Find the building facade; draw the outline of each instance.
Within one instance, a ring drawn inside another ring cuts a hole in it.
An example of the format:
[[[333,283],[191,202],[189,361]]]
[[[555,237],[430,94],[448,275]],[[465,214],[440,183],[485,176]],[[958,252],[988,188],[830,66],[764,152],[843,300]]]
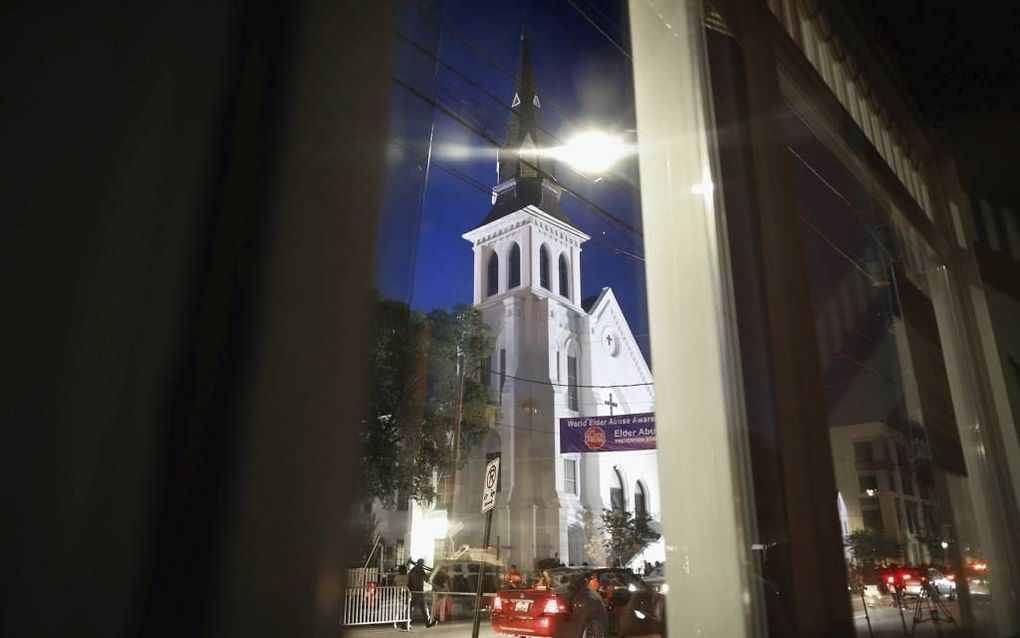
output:
[[[567,564],[605,564],[601,516],[605,509],[625,510],[657,519],[660,507],[657,455],[653,445],[646,450],[580,453],[560,450],[560,419],[591,416],[614,416],[655,412],[652,373],[611,288],[602,288],[599,293],[582,299],[582,249],[590,237],[572,223],[559,201],[564,189],[556,181],[554,159],[535,150],[550,147],[541,123],[541,101],[533,78],[529,40],[522,35],[520,58],[505,143],[498,151],[497,183],[492,192],[492,206],[477,227],[463,234],[473,250],[473,305],[480,311],[495,340],[495,347],[481,367],[482,381],[489,386],[497,408],[492,431],[478,448],[464,451],[459,466],[436,508],[410,503],[404,512],[379,512],[387,535],[408,547],[411,556],[433,561],[482,549],[492,560],[532,570],[540,560],[551,559]],[[485,464],[498,454],[501,459],[499,486],[488,549],[481,548],[485,526],[479,500]],[[631,558],[635,561],[664,559],[661,539]],[[436,479],[445,484],[450,475]]]

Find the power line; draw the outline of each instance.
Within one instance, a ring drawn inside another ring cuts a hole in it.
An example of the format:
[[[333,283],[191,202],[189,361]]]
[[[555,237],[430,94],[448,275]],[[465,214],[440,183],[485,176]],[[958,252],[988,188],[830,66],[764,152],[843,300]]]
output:
[[[539,175],[558,185],[561,189],[600,217],[632,232],[636,237],[640,238],[642,234],[640,230],[612,214],[604,208],[570,188],[556,181],[555,178],[537,166],[522,160]],[[464,127],[498,148],[501,144],[492,138],[487,132],[478,128],[457,112],[427,96],[401,79],[391,73],[391,79],[410,93],[441,112],[454,119]]]
[[[395,31],[396,35],[418,51],[449,71],[496,104],[501,109],[509,113],[513,113],[512,107],[506,105],[504,100],[487,89],[452,65],[442,60],[436,53],[399,31]],[[639,188],[628,179],[615,172],[610,172],[606,175],[615,183],[624,187],[633,193],[640,193]],[[539,126],[538,129],[553,141],[562,144],[561,139],[544,126]],[[576,125],[580,125],[579,121],[561,112],[563,117]],[[498,141],[487,138],[497,146],[501,146]],[[565,187],[563,187],[577,197],[576,193]],[[456,89],[453,87],[447,88],[452,91]],[[555,181],[555,177],[547,176]],[[640,243],[641,238],[639,233],[638,239]]]
[[[432,164],[472,187],[488,195],[492,193],[492,188],[467,174],[431,156],[427,153],[414,147],[410,144],[401,140],[397,142],[404,148],[420,156],[427,157]],[[613,245],[596,237],[591,237],[589,241],[605,248],[619,255],[644,263],[644,257],[638,254]]]
[[[501,144],[487,132],[468,121],[461,115],[450,108],[430,98],[395,76],[391,76],[396,82],[418,98],[452,118],[467,129],[498,148]],[[424,47],[402,34],[397,35],[459,77],[505,109],[512,111],[502,100]],[[570,188],[563,186],[563,190],[599,216],[631,232],[639,243],[643,239],[640,231]],[[494,60],[460,33],[444,24],[444,32],[448,33],[463,44],[472,52],[511,79],[517,75]],[[819,229],[801,216],[801,220],[827,244],[870,280],[875,281],[874,277],[863,268],[859,262],[841,249]],[[481,183],[462,172],[433,158],[432,162],[448,173],[482,192],[491,193],[491,188]],[[789,151],[832,192],[849,206],[849,200],[829,183],[793,149],[788,147]],[[623,256],[644,262],[644,257],[593,238],[592,242]],[[878,372],[873,368],[820,341],[818,343],[852,363],[873,372]],[[571,6],[590,22],[598,31],[626,55],[624,51],[610,38],[574,3],[570,2]],[[564,111],[554,100],[546,98],[546,103],[551,105],[566,119],[576,124],[577,120]],[[569,384],[554,384],[531,379],[511,377],[521,381],[562,386]],[[629,387],[625,385],[611,386],[579,386],[575,387],[598,388]],[[529,163],[540,174],[549,179],[556,179]],[[542,127],[543,132],[556,139],[552,133]],[[624,185],[633,188],[629,181],[621,180]],[[424,10],[411,4],[417,11]],[[554,12],[560,20],[564,19]],[[753,334],[744,330],[745,334]]]
[[[592,389],[610,389],[636,387],[645,387],[654,385],[653,382],[625,384],[601,385],[589,385],[562,383],[515,376],[505,373],[501,373],[497,370],[490,370],[490,374],[494,374],[497,378],[502,377],[514,380],[541,385],[547,385],[555,387],[568,387]]]
[[[594,4],[590,0],[586,0],[585,4],[593,10],[602,17],[605,22],[619,30],[620,29],[620,25],[618,21],[612,18]]]
[[[617,49],[628,60],[632,59],[632,55],[611,37],[587,14],[572,0],[567,0],[567,3],[579,14],[601,35]],[[547,3],[542,3],[549,7]]]
[[[442,30],[460,42],[478,57],[488,63],[503,75],[513,81],[517,80],[517,74],[493,59],[479,47],[475,45],[465,36],[445,23]],[[464,74],[447,63],[441,61],[439,57],[423,45],[396,31],[398,36],[406,40],[425,54],[449,69],[476,87],[486,95],[495,101],[502,108],[512,112],[512,108],[506,105],[504,100],[483,88]],[[560,116],[574,125],[579,127],[584,126],[582,122],[568,112],[566,108],[550,97],[544,96],[543,102],[554,109]],[[638,187],[627,178],[617,173],[609,173],[608,177],[635,192],[639,191]],[[420,12],[425,10],[412,4],[413,8]],[[548,129],[539,127],[545,133],[552,136]],[[620,48],[611,38],[607,38],[615,47]],[[404,4],[410,4],[407,0]]]
[[[517,80],[517,73],[505,66],[495,60],[479,47],[471,42],[466,36],[444,23],[443,28],[443,32],[450,35],[461,43],[470,51],[493,67],[504,76],[512,80]],[[556,112],[569,121],[576,125],[581,123],[555,100],[547,96],[543,101],[547,104],[552,106]],[[411,6],[419,12],[424,13],[424,9],[415,5],[407,0],[405,0],[405,4]]]

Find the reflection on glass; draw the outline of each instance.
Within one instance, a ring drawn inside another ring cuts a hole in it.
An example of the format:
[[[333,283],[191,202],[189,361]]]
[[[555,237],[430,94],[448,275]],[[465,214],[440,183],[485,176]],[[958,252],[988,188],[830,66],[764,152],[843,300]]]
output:
[[[836,506],[842,531],[857,635],[898,635],[915,625],[922,635],[948,632],[987,609],[978,600],[988,594],[970,576],[983,559],[973,536],[961,532],[960,521],[972,520],[968,502],[951,493],[949,483],[968,480],[929,283],[938,266],[928,249],[895,212],[850,174],[796,117],[791,117],[786,135],[809,280],[837,491]]]
[[[389,180],[381,220],[371,370],[373,390],[363,438],[362,495],[349,562],[352,579],[345,598],[344,625],[470,620],[478,590],[500,629],[485,619],[482,633],[497,631],[547,635],[638,631],[636,612],[647,622],[658,622],[665,610],[661,593],[639,580],[664,560],[655,441],[654,396],[650,369],[637,169],[626,138],[633,137],[634,120],[629,57],[620,45],[626,24],[623,6],[606,2],[586,8],[535,4],[528,9],[511,3],[480,12],[474,2],[408,2],[403,5],[397,30]],[[497,604],[507,590],[530,593]]]

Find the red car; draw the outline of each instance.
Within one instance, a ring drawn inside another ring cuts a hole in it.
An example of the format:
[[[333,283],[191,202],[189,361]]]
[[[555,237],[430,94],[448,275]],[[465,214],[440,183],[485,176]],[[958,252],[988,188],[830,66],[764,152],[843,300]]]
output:
[[[605,607],[600,596],[587,588],[583,572],[559,572],[553,573],[553,583],[551,587],[536,587],[525,589],[511,589],[498,592],[492,603],[491,624],[494,631],[500,634],[516,636],[540,636],[548,638],[603,638],[607,635],[608,619]]]

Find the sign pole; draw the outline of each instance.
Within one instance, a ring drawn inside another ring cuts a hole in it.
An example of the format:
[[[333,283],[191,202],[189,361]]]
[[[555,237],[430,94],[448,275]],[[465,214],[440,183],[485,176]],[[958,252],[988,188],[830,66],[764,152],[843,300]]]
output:
[[[478,575],[478,580],[474,610],[472,632],[472,638],[478,638],[480,629],[480,617],[486,561],[482,560],[480,564]],[[486,514],[486,518],[483,545],[483,551],[488,549],[490,537],[493,510],[489,509]]]
[[[483,486],[481,510],[486,516],[482,552],[483,556],[479,568],[472,628],[472,638],[478,638],[480,626],[480,618],[486,560],[485,560],[488,549],[490,538],[492,519],[498,485],[500,459],[498,455],[487,464],[483,478]]]

